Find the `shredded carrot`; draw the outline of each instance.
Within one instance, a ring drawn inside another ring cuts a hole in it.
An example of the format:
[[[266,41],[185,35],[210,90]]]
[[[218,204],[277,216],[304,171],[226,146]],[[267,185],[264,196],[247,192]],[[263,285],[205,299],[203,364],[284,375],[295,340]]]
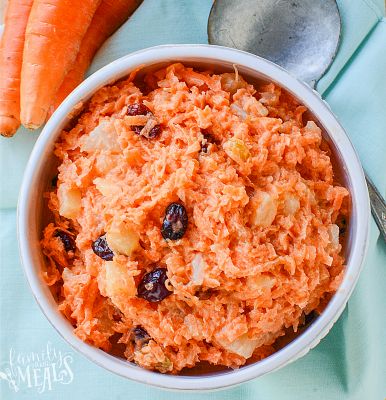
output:
[[[319,128],[315,122],[304,120],[305,107],[274,84],[255,87],[236,74],[216,74],[194,70],[178,63],[141,77],[131,78],[100,89],[86,106],[73,128],[63,131],[54,151],[60,160],[58,187],[49,194],[49,206],[54,215],[52,224],[45,229],[42,244],[48,267],[44,272],[47,283],[60,291],[59,308],[74,325],[75,333],[84,340],[111,352],[118,343],[125,349],[121,355],[143,367],[166,373],[176,373],[204,362],[234,368],[267,357],[279,348],[280,338],[302,329],[306,316],[314,310],[321,312],[339,286],[344,274],[344,261],[338,220],[348,217],[349,194],[345,188],[335,182],[334,170]],[[174,201],[184,206],[188,216],[188,225],[181,240],[165,240],[161,232],[165,210]],[[150,302],[136,291],[145,276],[156,268],[166,268],[167,279],[162,290],[166,295],[158,302]],[[67,254],[52,233],[55,226],[76,236],[76,252]],[[147,119],[157,122],[158,130],[140,134]],[[142,80],[156,85],[150,93],[143,94],[140,89]]]

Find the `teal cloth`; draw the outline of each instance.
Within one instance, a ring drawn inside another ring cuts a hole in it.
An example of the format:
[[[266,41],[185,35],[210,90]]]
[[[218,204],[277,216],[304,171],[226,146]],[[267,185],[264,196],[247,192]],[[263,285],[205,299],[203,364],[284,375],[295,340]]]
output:
[[[181,394],[169,393],[116,376],[95,365],[72,350],[46,320],[33,299],[23,275],[16,242],[16,202],[22,175],[29,153],[39,133],[22,130],[12,139],[0,139],[0,399],[97,399],[178,399]],[[379,236],[379,232],[372,220],[369,251],[366,263],[356,288],[343,314],[324,340],[304,357],[280,370],[235,388],[224,391],[202,394],[182,394],[186,399],[236,400],[279,399],[318,399],[383,400],[386,396],[386,290],[386,247]],[[326,76],[319,82],[318,89],[325,97],[347,131],[365,167],[382,194],[386,194],[386,50],[386,24],[383,0],[340,0],[339,5],[343,22],[342,42],[336,59]],[[90,70],[92,72],[111,61],[134,50],[164,43],[206,43],[206,23],[211,4],[211,0],[146,0],[133,17],[99,51]],[[7,368],[9,353],[26,356],[43,351],[49,341],[57,352],[71,353],[73,380],[68,384],[53,383],[39,394],[39,378],[28,387],[28,382],[22,383],[15,393],[1,374]]]

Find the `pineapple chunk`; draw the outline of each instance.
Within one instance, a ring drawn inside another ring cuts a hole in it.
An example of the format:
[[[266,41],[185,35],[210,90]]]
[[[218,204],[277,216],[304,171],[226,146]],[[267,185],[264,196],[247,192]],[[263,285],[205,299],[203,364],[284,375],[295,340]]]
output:
[[[315,131],[319,133],[321,133],[321,129],[318,127],[314,121],[307,121],[307,123],[304,129],[306,130]]]
[[[219,342],[221,346],[225,348],[229,352],[236,354],[247,359],[251,357],[254,351],[258,344],[258,340],[250,339],[247,333],[237,338],[237,339],[230,343]]]
[[[81,193],[79,189],[75,188],[67,187],[69,185],[61,184],[58,189],[57,194],[59,202],[59,214],[64,217],[70,219],[75,219],[78,215],[81,209]]]
[[[107,261],[104,263],[105,269],[105,287],[106,295],[111,298],[112,302],[116,306],[122,311],[127,303],[128,298],[136,296],[136,289],[135,282],[133,276],[129,274],[128,270],[127,265],[119,263],[115,261]]]
[[[240,164],[246,162],[250,156],[250,153],[248,148],[244,142],[240,139],[233,137],[226,141],[223,146],[224,150],[228,156],[236,162]]]
[[[194,257],[191,264],[192,264],[192,277],[191,282],[196,285],[202,285],[204,280],[205,274],[205,269],[206,265],[201,254],[199,253],[194,256]]]
[[[299,199],[295,196],[291,194],[286,194],[284,199],[283,206],[283,211],[285,215],[293,215],[298,211],[300,207],[300,203]]]
[[[277,210],[277,201],[269,194],[262,191],[258,191],[253,197],[250,202],[251,208],[252,206],[251,223],[255,226],[259,226],[264,228],[271,225],[276,216]]]
[[[107,231],[106,236],[106,240],[110,248],[114,253],[121,254],[128,256],[131,256],[134,251],[139,247],[139,238],[137,234],[125,224],[121,224],[120,226],[113,226]]]
[[[221,76],[221,85],[222,89],[231,93],[232,95],[236,93],[238,89],[242,88],[246,88],[249,84],[237,73],[223,73]]]
[[[106,120],[102,120],[88,135],[84,135],[81,140],[82,142],[81,146],[81,150],[86,152],[90,152],[98,150],[107,150],[115,152],[119,152],[120,148],[116,131],[113,123]]]
[[[113,196],[119,194],[121,191],[120,187],[107,179],[101,178],[95,178],[93,182],[98,190],[104,197]]]
[[[248,276],[246,280],[246,286],[248,290],[255,292],[260,292],[262,289],[267,288],[271,288],[274,286],[275,282],[275,278],[271,276],[260,274],[253,276]]]
[[[106,153],[101,153],[96,157],[95,164],[96,168],[100,175],[105,175],[109,172],[116,167],[120,160],[120,155],[116,154]]]
[[[330,244],[331,248],[335,250],[339,248],[339,233],[340,235],[339,227],[335,224],[333,224],[329,226],[328,231],[330,242]]]

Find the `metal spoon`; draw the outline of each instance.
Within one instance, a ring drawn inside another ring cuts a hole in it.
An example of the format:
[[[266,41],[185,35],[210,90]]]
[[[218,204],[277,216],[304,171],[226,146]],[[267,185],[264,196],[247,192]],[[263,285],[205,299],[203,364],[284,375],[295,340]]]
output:
[[[334,59],[340,42],[341,26],[340,14],[335,0],[216,0],[212,7],[208,22],[208,35],[209,43],[240,49],[260,56],[276,63],[292,73],[313,88],[317,82],[328,69]],[[369,190],[372,214],[386,243],[386,203],[366,174],[366,179]]]

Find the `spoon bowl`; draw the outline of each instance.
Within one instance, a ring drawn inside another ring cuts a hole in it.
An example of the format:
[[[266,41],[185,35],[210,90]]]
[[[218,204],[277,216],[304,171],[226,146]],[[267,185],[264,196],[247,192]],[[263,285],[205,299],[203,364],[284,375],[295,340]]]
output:
[[[216,0],[210,14],[208,24],[208,33],[209,43],[240,49],[262,57],[274,62],[293,74],[298,78],[313,87],[315,83],[326,71],[332,62],[337,51],[340,39],[341,27],[340,15],[335,0]]]

